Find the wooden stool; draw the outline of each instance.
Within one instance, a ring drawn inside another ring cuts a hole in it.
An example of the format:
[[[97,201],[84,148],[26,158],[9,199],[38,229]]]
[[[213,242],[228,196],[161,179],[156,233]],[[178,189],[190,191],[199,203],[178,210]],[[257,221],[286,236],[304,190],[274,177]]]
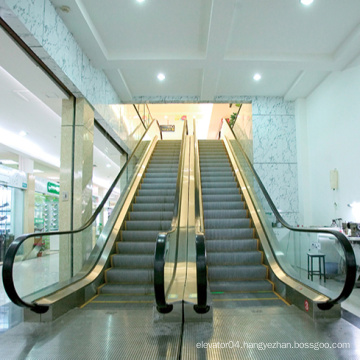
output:
[[[307,255],[308,278],[311,277],[311,281],[313,281],[313,275],[319,275],[320,280],[322,275],[324,276],[324,282],[326,282],[325,258],[325,254],[319,253],[314,253],[308,252]],[[318,265],[319,269],[318,270],[314,270],[313,265],[313,261],[314,257],[318,259]]]

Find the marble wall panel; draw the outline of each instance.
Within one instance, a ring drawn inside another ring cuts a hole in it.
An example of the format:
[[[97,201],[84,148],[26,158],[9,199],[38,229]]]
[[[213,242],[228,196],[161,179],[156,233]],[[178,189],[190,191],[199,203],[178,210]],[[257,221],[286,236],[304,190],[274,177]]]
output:
[[[294,115],[295,111],[295,106],[294,102],[289,102],[280,97],[252,97],[252,102],[253,116],[256,115]]]
[[[298,196],[297,161],[296,132],[295,115],[295,107],[293,102],[288,102],[281,98],[276,97],[272,98],[266,97],[254,97],[252,101],[253,117],[252,115],[253,133],[253,146],[254,166],[277,208],[282,210],[284,218],[291,224],[296,224],[298,220],[299,205]]]
[[[294,116],[274,115],[253,115],[254,151],[254,162],[285,163],[294,163],[297,161],[296,148],[296,133],[295,120]]]
[[[267,191],[278,210],[280,210],[285,214],[289,213],[293,214],[297,214],[299,205],[298,202],[297,179],[297,164],[254,164],[255,169],[260,177]]]
[[[78,92],[84,97],[95,107],[99,104],[108,104],[121,103],[119,98],[103,71],[93,67],[57,13],[54,7],[49,0],[4,0],[7,6],[6,10],[10,10],[12,14],[5,13],[12,27],[20,23],[24,25],[29,32],[20,34],[22,38],[29,46],[34,45],[34,38],[46,52],[47,56],[42,52],[42,59],[47,66],[51,58],[56,64],[55,68],[53,61],[50,65],[52,70],[67,86],[70,81],[69,89],[74,92]],[[96,91],[101,88],[103,91]],[[64,79],[64,74],[68,79]]]

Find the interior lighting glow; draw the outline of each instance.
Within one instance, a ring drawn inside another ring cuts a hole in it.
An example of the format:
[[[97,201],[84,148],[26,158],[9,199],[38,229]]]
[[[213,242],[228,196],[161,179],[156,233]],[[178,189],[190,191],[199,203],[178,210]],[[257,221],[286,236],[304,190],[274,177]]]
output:
[[[111,164],[107,164],[106,167],[109,168],[111,167]]]
[[[23,137],[27,136],[28,133],[25,131],[20,131],[19,134],[22,138]]]
[[[146,0],[135,0],[139,3],[141,3],[145,1]]]
[[[165,80],[165,75],[163,73],[159,73],[157,76],[158,80],[161,81]]]
[[[4,144],[4,145],[23,153],[27,154],[28,157],[40,160],[55,167],[60,168],[60,156],[53,156],[43,149],[37,144],[31,141],[27,138],[20,137],[18,133],[13,133],[3,128],[0,128],[0,143]]]
[[[312,4],[313,2],[313,0],[303,0],[299,1],[302,2],[300,3],[306,6],[308,6]]]
[[[2,160],[0,160],[0,163],[4,165],[18,165],[18,162],[12,160],[6,159]]]
[[[352,212],[355,219],[355,222],[360,222],[360,202],[354,202],[349,205],[352,209]]]
[[[259,81],[261,79],[261,75],[258,73],[256,73],[253,77],[253,78],[255,81]]]

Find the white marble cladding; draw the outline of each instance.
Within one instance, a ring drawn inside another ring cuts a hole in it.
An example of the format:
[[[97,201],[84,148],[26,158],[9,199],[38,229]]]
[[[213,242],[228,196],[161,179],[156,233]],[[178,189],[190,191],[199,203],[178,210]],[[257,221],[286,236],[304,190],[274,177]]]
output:
[[[97,104],[112,104],[121,102],[103,71],[95,68],[79,46],[74,38],[56,12],[54,7],[49,0],[5,0],[6,5],[12,14],[8,11],[4,11],[5,16],[5,20],[59,78],[75,95],[85,97],[95,108]]]
[[[253,146],[253,159],[254,166],[276,207],[282,211],[284,217],[291,225],[295,225],[298,220],[298,194],[296,140],[295,107],[293,102],[286,102],[282,98],[254,97],[252,102]]]
[[[254,164],[254,167],[270,196],[277,208],[285,212],[298,212],[298,198],[296,189],[297,191],[297,164]]]
[[[252,121],[253,125],[253,149],[254,163],[297,163],[296,146],[296,134],[295,117],[288,115],[253,115]]]
[[[295,103],[286,101],[280,97],[251,97],[253,116],[258,115],[287,115],[294,116],[295,112]]]

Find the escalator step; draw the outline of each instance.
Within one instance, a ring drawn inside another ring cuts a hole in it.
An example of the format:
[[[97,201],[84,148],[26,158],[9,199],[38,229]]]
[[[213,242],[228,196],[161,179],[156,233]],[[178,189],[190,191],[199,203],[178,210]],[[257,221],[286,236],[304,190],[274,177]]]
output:
[[[136,202],[137,204],[144,203],[154,203],[152,204],[159,203],[169,203],[173,204],[174,202],[174,196],[138,196],[140,197],[136,197]]]
[[[251,226],[251,220],[247,218],[243,219],[205,219],[205,227],[206,231],[210,230],[211,229],[241,229],[248,228],[248,230]]]
[[[115,268],[115,267],[109,269],[106,273],[106,280],[108,283],[129,284],[152,284],[153,280],[154,269],[133,269]]]
[[[231,210],[232,209],[228,210],[223,210],[220,212],[217,210],[205,210],[204,213],[204,218],[205,220],[210,219],[234,219],[247,218],[248,216],[248,211],[246,210],[239,210],[235,209]]]
[[[203,191],[206,189],[219,189],[226,188],[224,189],[234,188],[239,189],[233,177],[229,177],[227,180],[227,181],[210,182],[206,181],[207,182],[203,181],[201,184],[202,190]]]
[[[205,233],[206,239],[211,240],[220,240],[224,239],[228,240],[235,239],[233,240],[242,239],[248,239],[254,237],[254,229],[250,228],[246,229],[206,229],[205,227]]]
[[[143,231],[137,230],[122,230],[121,232],[122,240],[126,242],[127,241],[133,241],[138,242],[136,241],[144,242],[148,241],[155,242],[157,238],[159,231],[155,231],[153,230],[151,231],[147,230]]]
[[[204,187],[206,188],[202,188],[202,192],[203,196],[204,197],[208,195],[240,195],[239,190],[239,188],[235,187],[210,188]]]
[[[229,195],[225,194],[218,195],[210,194],[203,194],[203,201],[204,203],[209,202],[215,202],[213,203],[222,202],[232,202],[236,201],[241,202],[242,200],[242,195],[237,192],[237,194],[233,194]]]
[[[155,249],[155,243],[153,242],[142,242],[138,241],[140,242],[117,242],[116,244],[118,253],[123,254],[152,254],[153,256]]]
[[[226,252],[219,252],[213,253],[211,252],[207,253],[207,262],[208,266],[217,265],[260,265],[262,260],[262,256],[261,252],[257,251],[239,252],[232,252],[228,251]]]
[[[175,196],[175,191],[177,190],[173,187],[172,189],[142,189],[138,190],[138,195],[136,199],[138,199],[139,196],[151,197],[156,196]]]
[[[212,281],[210,284],[210,290],[213,292],[246,292],[269,291],[273,291],[273,285],[269,281],[265,280],[258,280],[256,281],[248,281],[244,282],[234,281]]]
[[[246,209],[244,201],[220,201],[214,202],[208,201],[210,202],[203,202],[203,207],[204,211],[209,210],[223,210],[234,209],[241,210]]]
[[[146,230],[144,231],[151,230],[166,231],[170,229],[171,227],[171,221],[167,220],[162,221],[160,220],[149,220],[135,221],[129,220],[131,221],[126,221],[126,229],[127,231],[134,230]]]
[[[176,182],[172,183],[142,183],[141,186],[141,190],[148,190],[152,189],[156,190],[169,189],[175,189],[176,183]]]
[[[173,212],[169,211],[134,211],[129,214],[130,220],[171,220],[173,216]]]
[[[227,266],[221,265],[223,266],[208,266],[208,275],[210,281],[232,281],[265,280],[267,275],[267,270],[265,266],[261,265],[231,265]]]
[[[152,255],[139,255],[119,254],[114,254],[111,259],[113,268],[114,267],[125,268],[153,268],[154,262],[154,256]]]
[[[134,203],[132,206],[132,211],[137,212],[137,211],[141,212],[156,211],[172,211],[174,206],[173,203],[157,203],[155,204],[151,203],[147,204],[143,203]]]
[[[228,252],[255,251],[258,247],[258,243],[257,239],[248,239],[226,240],[210,240],[206,239],[206,247],[207,253],[214,252],[221,252],[230,251]]]
[[[107,294],[128,295],[142,295],[153,294],[154,292],[154,286],[151,284],[106,284],[98,290],[102,294]]]

